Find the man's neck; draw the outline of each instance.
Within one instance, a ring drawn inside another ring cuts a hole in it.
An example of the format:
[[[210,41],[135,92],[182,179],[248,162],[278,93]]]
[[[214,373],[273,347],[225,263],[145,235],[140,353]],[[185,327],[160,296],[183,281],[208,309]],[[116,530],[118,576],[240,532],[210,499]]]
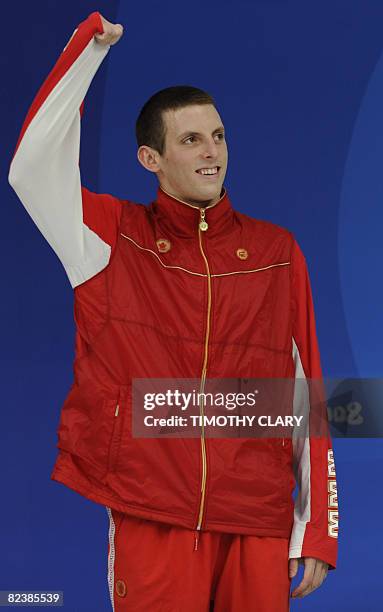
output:
[[[209,200],[196,200],[189,198],[185,198],[171,192],[171,191],[160,184],[161,190],[162,188],[164,192],[173,197],[181,202],[202,208],[207,208],[205,207],[211,206],[218,202],[222,196],[223,190],[223,186],[221,189],[221,194]]]

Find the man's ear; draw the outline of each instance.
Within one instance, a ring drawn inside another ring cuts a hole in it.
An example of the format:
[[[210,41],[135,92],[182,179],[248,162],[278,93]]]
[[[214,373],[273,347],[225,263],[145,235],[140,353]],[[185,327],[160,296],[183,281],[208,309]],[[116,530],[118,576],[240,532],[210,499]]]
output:
[[[144,168],[152,172],[157,172],[160,170],[160,166],[158,162],[159,158],[159,153],[154,149],[146,145],[141,145],[137,151],[137,158]]]

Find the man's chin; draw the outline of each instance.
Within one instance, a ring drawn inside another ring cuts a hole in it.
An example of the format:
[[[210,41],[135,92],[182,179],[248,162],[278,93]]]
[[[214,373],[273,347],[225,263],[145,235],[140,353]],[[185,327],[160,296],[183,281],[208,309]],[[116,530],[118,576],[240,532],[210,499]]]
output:
[[[194,201],[197,205],[208,205],[212,200],[216,201],[220,198],[223,191],[223,185],[208,185],[197,189],[189,194],[189,199]]]

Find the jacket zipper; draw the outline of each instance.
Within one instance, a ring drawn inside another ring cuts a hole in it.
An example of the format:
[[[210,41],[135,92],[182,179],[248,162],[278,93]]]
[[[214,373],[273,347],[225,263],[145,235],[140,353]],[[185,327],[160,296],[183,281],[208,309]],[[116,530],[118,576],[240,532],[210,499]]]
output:
[[[200,208],[200,220],[198,230],[199,245],[201,253],[205,263],[207,273],[208,285],[208,298],[207,313],[206,328],[204,348],[204,357],[201,376],[200,391],[201,395],[204,392],[206,377],[208,354],[208,346],[210,331],[211,299],[211,276],[208,261],[203,249],[202,243],[201,232],[208,230],[208,225],[205,219],[205,208]],[[204,401],[202,397],[200,400],[200,415],[202,418],[201,445],[202,463],[201,496],[199,510],[198,521],[196,529],[194,550],[197,550],[198,546],[199,533],[202,523],[205,499],[207,472],[206,450],[203,419],[204,415],[204,409],[203,411]]]
[[[113,471],[115,466],[116,458],[116,451],[115,447],[116,439],[115,441],[116,435],[116,430],[118,425],[119,411],[120,406],[118,401],[115,406],[113,425],[112,429],[110,447],[108,461],[108,472]]]
[[[206,376],[208,352],[208,345],[210,329],[211,295],[211,276],[208,261],[202,247],[201,232],[208,230],[208,225],[205,219],[206,209],[217,205],[225,196],[226,191],[223,196],[214,204],[203,208],[193,205],[177,198],[176,199],[183,204],[199,210],[200,214],[200,219],[198,229],[199,244],[201,253],[205,262],[208,280],[208,297],[207,320],[205,339],[204,359],[201,377],[200,392],[204,390]],[[198,541],[202,523],[204,507],[207,472],[206,450],[204,432],[204,425],[202,420],[201,448],[202,460],[201,498],[199,510],[198,521],[195,533],[194,551],[198,549]],[[162,188],[164,192],[174,198],[175,197]],[[203,409],[202,414],[203,417]]]

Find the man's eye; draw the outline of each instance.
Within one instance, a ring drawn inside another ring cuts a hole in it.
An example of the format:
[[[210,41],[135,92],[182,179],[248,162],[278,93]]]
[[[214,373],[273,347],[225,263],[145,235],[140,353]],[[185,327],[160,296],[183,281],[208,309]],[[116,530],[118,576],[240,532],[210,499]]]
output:
[[[217,139],[221,140],[224,140],[225,136],[225,134],[223,133],[217,133],[216,136],[220,137]],[[189,137],[182,142],[187,143],[189,141],[195,140],[196,138],[195,136],[191,136]]]

